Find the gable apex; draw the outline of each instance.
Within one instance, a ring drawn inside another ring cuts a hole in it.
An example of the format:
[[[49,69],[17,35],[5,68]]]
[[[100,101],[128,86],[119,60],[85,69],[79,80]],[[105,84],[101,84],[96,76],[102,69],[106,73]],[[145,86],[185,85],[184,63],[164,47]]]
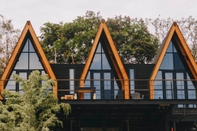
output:
[[[43,67],[50,78],[56,80],[56,78],[50,65],[46,57],[38,39],[32,26],[30,21],[27,21],[22,32],[14,49],[6,67],[3,73],[1,78],[0,91],[2,91],[3,90],[5,85],[5,80],[10,76],[12,69],[13,71],[14,66],[17,61],[17,59],[16,59],[21,52],[23,47],[25,43],[24,42],[26,38],[30,36],[32,40],[32,44],[35,48],[36,53],[39,55],[40,61],[42,63]],[[54,93],[57,95],[57,85],[56,83],[56,87],[53,88]]]
[[[150,78],[151,82],[150,83],[150,93],[153,94],[154,94],[154,92],[153,81],[155,80],[158,70],[159,70],[166,53],[171,41],[174,41],[174,45],[178,48],[180,53],[183,57],[183,59],[189,68],[190,71],[194,78],[195,79],[197,80],[197,66],[193,56],[181,32],[177,23],[175,22],[174,21],[168,33],[163,42],[155,60],[155,66],[153,70],[152,74]],[[154,95],[151,95],[152,99],[154,96]]]
[[[84,81],[86,77],[90,67],[96,51],[98,45],[101,40],[105,41],[105,44],[107,49],[106,51],[108,52],[110,61],[111,61],[112,65],[114,68],[118,78],[126,81],[121,81],[122,86],[122,90],[126,91],[125,92],[125,99],[129,99],[129,90],[128,77],[125,69],[119,55],[115,45],[109,31],[104,19],[101,20],[101,21],[97,32],[91,49],[85,65],[82,73],[80,79],[80,86],[83,87],[84,85]],[[101,37],[104,35],[106,37]]]

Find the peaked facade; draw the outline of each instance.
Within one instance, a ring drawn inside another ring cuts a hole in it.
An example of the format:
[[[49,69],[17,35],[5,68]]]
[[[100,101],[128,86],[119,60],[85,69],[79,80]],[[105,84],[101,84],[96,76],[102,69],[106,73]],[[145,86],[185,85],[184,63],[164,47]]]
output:
[[[8,88],[14,91],[19,91],[20,93],[20,87],[15,87],[15,84],[10,81],[6,81],[9,79],[11,79],[11,75],[14,73],[21,75],[23,77],[27,77],[31,71],[35,70],[39,70],[44,73],[46,72],[49,76],[49,78],[56,80],[56,76],[55,76],[51,67],[47,59],[36,35],[30,22],[31,21],[27,21],[27,22],[16,45],[5,69],[3,74],[2,74],[0,87],[0,91],[1,91],[5,88],[6,84],[10,86]],[[56,86],[53,87],[53,90],[57,97],[57,83],[56,81]]]
[[[94,130],[101,131],[158,131],[187,131],[195,129],[194,123],[197,117],[197,99],[196,95],[197,81],[197,66],[178,26],[175,22],[170,29],[153,64],[123,64],[118,53],[106,24],[104,20],[102,20],[99,27],[86,63],[84,64],[49,64],[49,63],[41,47],[30,22],[27,22],[5,70],[1,78],[0,90],[9,89],[19,91],[21,87],[14,81],[10,80],[13,73],[19,74],[22,77],[27,77],[32,70],[38,70],[42,73],[47,73],[49,77],[59,82],[53,90],[58,96],[59,103],[69,103],[72,108],[72,112],[66,117],[60,113],[58,117],[63,121],[64,125],[63,129],[58,126],[54,128],[59,131],[90,131]]]
[[[109,31],[107,26],[104,20],[102,20],[100,24],[99,28],[96,35],[90,52],[83,70],[82,74],[80,78],[80,86],[83,87],[84,87],[85,80],[88,74],[88,72],[90,68],[94,58],[95,54],[97,50],[98,46],[104,47],[105,50],[104,50],[108,57],[107,59],[110,64],[112,69],[115,71],[114,75],[116,76],[115,79],[119,79],[121,84],[121,85],[119,88],[124,91],[125,100],[130,98],[129,87],[129,79],[126,72],[122,62],[115,46]]]
[[[187,44],[176,22],[174,22],[171,27],[162,45],[161,46],[161,50],[159,50],[159,52],[155,60],[155,65],[154,69],[150,78],[150,98],[153,99],[154,99],[155,94],[154,93],[154,81],[156,78],[159,71],[159,69],[166,69],[175,70],[175,68],[179,69],[180,71],[180,68],[187,68],[192,79],[197,79],[197,70],[195,61]],[[166,66],[162,63],[165,63],[166,60],[166,65],[169,67],[163,67]],[[166,58],[171,55],[173,57]],[[179,66],[185,66],[183,67],[177,67]],[[174,55],[171,54],[176,54]],[[174,58],[174,63],[173,61]],[[162,79],[164,78],[159,78]],[[171,79],[173,79],[172,77]]]

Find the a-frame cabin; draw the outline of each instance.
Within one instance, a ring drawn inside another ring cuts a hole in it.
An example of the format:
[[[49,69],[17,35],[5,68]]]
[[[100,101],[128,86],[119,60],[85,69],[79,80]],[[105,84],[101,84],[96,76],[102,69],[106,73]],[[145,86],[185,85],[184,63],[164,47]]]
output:
[[[174,80],[179,79],[189,79],[197,80],[197,69],[195,61],[187,44],[176,22],[174,22],[171,27],[161,47],[155,60],[155,66],[153,70],[152,74],[150,78],[150,99],[154,99],[155,97],[155,93],[156,89],[154,87],[154,83],[155,79],[174,79]],[[171,83],[173,87],[174,86],[176,81],[175,81]],[[168,78],[167,77],[167,75],[171,75]],[[167,91],[167,86],[165,90]],[[159,97],[163,98],[163,96]],[[168,92],[166,95],[169,94]],[[167,97],[164,97],[165,98],[167,99]],[[182,76],[177,76],[180,75]]]
[[[118,82],[120,83],[119,89],[124,91],[124,97],[125,99],[129,99],[130,98],[129,87],[129,79],[126,72],[123,64],[121,60],[115,45],[113,41],[107,26],[104,20],[102,20],[100,24],[96,35],[91,49],[85,65],[82,73],[80,79],[80,86],[83,87],[84,85],[85,80],[88,74],[88,73],[92,73],[88,71],[91,69],[97,70],[101,70],[104,71],[105,69],[112,70],[113,73],[115,78],[119,80]],[[99,62],[95,63],[97,62],[99,58],[100,61]],[[100,63],[100,67],[95,67],[99,65]],[[97,59],[96,62],[94,59]],[[109,65],[104,65],[104,64],[108,64]],[[105,78],[103,77],[103,79],[107,79]],[[104,67],[107,66],[109,67]],[[110,79],[112,78],[107,78]]]
[[[4,90],[2,89],[7,89],[12,91],[16,91],[20,92],[21,90],[20,86],[14,81],[11,80],[12,74],[17,74],[26,79],[30,73],[34,70],[38,70],[42,73],[47,73],[49,77],[50,78],[56,80],[56,76],[55,76],[51,67],[46,57],[38,39],[36,35],[30,22],[28,20],[15,47],[6,67],[3,73],[1,78],[0,91]],[[53,87],[53,91],[57,97],[57,81],[55,81],[56,85]]]

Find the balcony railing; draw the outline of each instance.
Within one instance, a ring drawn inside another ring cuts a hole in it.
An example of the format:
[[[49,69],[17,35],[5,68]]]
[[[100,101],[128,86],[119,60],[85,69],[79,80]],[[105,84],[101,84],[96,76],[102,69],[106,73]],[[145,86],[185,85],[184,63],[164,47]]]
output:
[[[129,99],[139,99],[143,100],[150,99],[158,99],[171,100],[169,99],[183,100],[187,99],[188,100],[192,99],[196,99],[196,86],[197,88],[196,80],[185,80],[180,79],[174,80],[154,80],[152,83],[150,80],[146,79],[131,79],[127,80],[113,79],[86,79],[84,82],[84,86],[82,87],[80,85],[80,81],[82,80],[76,79],[57,79],[58,87],[58,95],[59,99],[65,100],[70,99],[104,99],[108,100],[113,99],[125,99],[125,87],[129,88],[128,89],[129,94]],[[21,86],[16,84],[17,83],[13,80],[8,80],[7,79],[5,88],[12,91],[21,91]],[[128,81],[125,83],[129,83],[129,85],[124,85],[124,81]],[[85,87],[86,89],[87,90],[82,90],[80,89]],[[152,98],[150,97],[153,96]]]

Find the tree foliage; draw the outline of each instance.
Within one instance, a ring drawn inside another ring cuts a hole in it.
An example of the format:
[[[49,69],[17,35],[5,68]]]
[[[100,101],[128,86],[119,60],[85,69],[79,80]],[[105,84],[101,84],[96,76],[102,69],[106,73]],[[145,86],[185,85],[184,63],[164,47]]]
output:
[[[183,18],[179,20],[175,20],[169,17],[169,18],[164,19],[160,17],[154,19],[150,18],[139,19],[135,18],[131,18],[128,16],[116,16],[113,18],[108,18],[106,22],[111,34],[115,44],[124,63],[147,63],[151,62],[154,57],[159,46],[165,38],[173,22],[177,22],[186,41],[189,46],[194,57],[197,61],[197,20],[191,16],[187,18]],[[54,60],[54,53],[56,48],[57,56],[57,63],[84,63],[86,59],[92,43],[94,39],[99,24],[102,17],[99,12],[95,13],[91,11],[87,11],[85,15],[77,17],[73,22],[67,23],[62,22],[58,24],[46,23],[45,22],[44,27],[41,27],[41,42],[49,60],[52,61]]]
[[[158,49],[158,39],[149,32],[147,27],[143,19],[139,19],[135,18],[131,19],[131,18],[127,16],[121,17],[123,16],[117,16],[114,18],[108,18],[107,23],[108,26],[115,44],[124,63],[142,63],[140,64],[146,63],[150,63],[156,54],[156,53]]]
[[[54,86],[54,81],[50,79],[49,79],[47,75],[40,75],[40,71],[33,71],[29,76],[27,80],[25,80],[17,75],[14,75],[14,78],[19,82],[22,87],[22,89],[23,93],[13,92],[7,91],[9,90],[4,90],[3,93],[6,98],[5,104],[4,105],[1,101],[0,104],[0,130],[9,130],[11,131],[13,129],[17,131],[25,130],[28,131],[47,131],[51,128],[55,126],[62,126],[62,122],[60,121],[56,115],[58,112],[63,111],[66,116],[68,115],[71,110],[71,108],[69,104],[61,103],[59,105],[57,97],[53,95],[52,88],[53,84]]]
[[[182,33],[187,43],[188,44],[195,59],[196,61],[197,59],[197,21],[194,17],[190,16],[187,18],[183,18],[179,20],[175,20],[171,18],[163,19],[159,17],[155,19],[145,19],[146,22],[150,29],[153,29],[154,35],[160,40],[160,44],[161,44],[168,32],[173,22],[177,22]]]
[[[90,11],[85,14],[85,16],[78,16],[77,19],[73,20],[73,22],[64,24],[61,22],[58,24],[49,23],[49,22],[44,24],[44,27],[41,27],[41,32],[42,34],[40,38],[41,40],[42,46],[47,56],[50,61],[54,61],[55,53],[55,49],[56,51],[56,55],[58,64],[59,63],[84,63],[88,55],[90,48],[92,44],[92,40],[94,39],[101,17],[98,12],[96,15],[95,13]]]
[[[12,23],[12,20],[8,19],[8,20],[3,17],[5,16],[1,15],[0,16],[0,77],[4,69],[5,68],[10,56],[11,56],[13,49],[14,48],[19,36],[20,30],[16,29],[14,29],[14,27]]]
[[[57,63],[85,63],[87,57],[91,48],[92,44],[102,17],[99,12],[95,13],[91,11],[87,11],[85,16],[80,16],[72,22],[63,24],[62,22],[58,24],[46,23],[45,22],[44,27],[41,27],[41,37],[40,37],[42,45],[47,56],[50,61],[54,61],[54,55],[55,49],[57,54]],[[158,45],[158,41],[154,36],[150,34],[143,20],[132,19],[126,16],[124,17],[118,16],[114,18],[109,18],[106,22],[110,30],[113,39],[116,45],[119,50],[120,55],[122,59],[125,63],[141,63],[150,62],[155,55],[157,50]]]

